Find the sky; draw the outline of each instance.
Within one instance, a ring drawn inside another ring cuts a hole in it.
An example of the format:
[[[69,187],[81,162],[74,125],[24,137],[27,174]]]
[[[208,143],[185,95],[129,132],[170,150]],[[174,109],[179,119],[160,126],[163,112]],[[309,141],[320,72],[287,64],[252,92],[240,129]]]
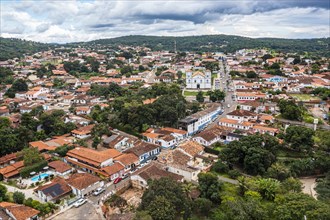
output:
[[[50,1],[44,0],[27,1],[21,0],[0,0],[0,37],[12,37],[41,42],[56,43],[76,42],[130,35],[184,36],[197,35],[224,34],[237,35],[257,38],[262,37],[295,38],[315,38],[330,37],[330,0],[196,0],[163,1],[159,0],[109,0],[105,1],[97,0],[54,0]]]

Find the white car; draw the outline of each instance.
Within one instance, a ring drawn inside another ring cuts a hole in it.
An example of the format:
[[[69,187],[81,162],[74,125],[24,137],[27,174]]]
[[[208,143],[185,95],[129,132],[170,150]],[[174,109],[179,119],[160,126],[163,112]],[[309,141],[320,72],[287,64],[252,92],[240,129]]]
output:
[[[97,188],[93,193],[94,196],[96,196],[100,194],[105,191],[105,189],[101,187],[99,188]]]
[[[79,207],[88,201],[82,198],[81,199],[77,200],[74,205],[74,207],[78,208]]]
[[[230,104],[227,104],[227,108],[230,108]]]

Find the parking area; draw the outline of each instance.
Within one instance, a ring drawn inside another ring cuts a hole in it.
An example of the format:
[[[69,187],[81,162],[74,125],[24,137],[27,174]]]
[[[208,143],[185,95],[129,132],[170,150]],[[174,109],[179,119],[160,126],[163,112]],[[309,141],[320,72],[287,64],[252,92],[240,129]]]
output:
[[[63,213],[60,214],[54,218],[52,219],[57,220],[81,220],[90,219],[97,220],[101,220],[103,219],[101,215],[97,212],[95,207],[92,203],[88,202],[86,202],[86,203],[77,208],[75,207],[73,207]]]

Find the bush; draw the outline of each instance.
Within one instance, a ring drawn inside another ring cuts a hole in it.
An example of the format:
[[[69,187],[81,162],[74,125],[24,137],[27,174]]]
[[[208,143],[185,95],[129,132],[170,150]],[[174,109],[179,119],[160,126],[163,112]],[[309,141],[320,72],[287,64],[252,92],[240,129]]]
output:
[[[43,167],[47,166],[47,161],[44,160],[40,162],[32,165],[30,166],[24,167],[21,171],[20,169],[20,173],[21,177],[25,178],[29,176],[31,172],[38,172],[43,169]]]
[[[13,199],[14,203],[21,204],[23,204],[25,199],[25,194],[21,192],[16,191],[16,192],[13,193]]]
[[[214,171],[218,173],[227,173],[229,170],[229,168],[228,164],[226,164],[220,160],[219,160],[212,166],[211,170],[212,168],[212,171]]]
[[[241,175],[239,171],[235,170],[230,170],[228,173],[228,174],[231,178],[235,179]]]

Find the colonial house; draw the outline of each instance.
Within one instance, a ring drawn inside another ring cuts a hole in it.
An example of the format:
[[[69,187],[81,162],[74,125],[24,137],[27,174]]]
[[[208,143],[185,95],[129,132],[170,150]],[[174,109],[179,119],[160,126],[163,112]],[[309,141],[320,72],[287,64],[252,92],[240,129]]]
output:
[[[257,119],[257,114],[253,112],[239,109],[232,111],[227,114],[227,118],[230,119],[242,121],[246,121],[255,120]]]
[[[146,162],[152,159],[160,153],[160,146],[158,145],[153,144],[141,141],[139,143],[135,144],[135,146],[123,152],[128,153],[132,153],[136,155],[139,159],[139,163],[141,164]]]
[[[131,174],[131,178],[132,186],[139,189],[144,189],[148,188],[148,181],[151,180],[159,179],[163,177],[167,177],[179,182],[183,182],[184,177],[167,171],[165,166],[157,162],[153,161],[152,162],[145,166],[140,169],[132,175]]]
[[[211,128],[210,128],[203,131],[194,136],[193,139],[195,141],[202,145],[207,146],[211,146],[211,145],[224,139],[226,132],[226,130],[224,130],[224,127],[216,126]]]
[[[90,137],[91,135],[92,130],[95,125],[93,123],[92,125],[88,125],[77,129],[72,130],[71,132],[72,136],[73,136],[80,139],[84,139]]]
[[[110,182],[111,181],[112,181],[118,178],[119,177],[123,176],[125,172],[125,165],[124,167],[121,163],[117,162],[114,162],[112,165],[104,167],[103,169],[102,167],[102,171],[103,171],[108,174]]]
[[[94,175],[87,173],[76,173],[72,175],[67,180],[68,185],[72,188],[73,195],[74,194],[79,197],[83,197],[90,194],[95,190],[98,188],[102,187],[104,184],[104,182],[98,177]]]
[[[182,130],[173,128],[166,127],[164,128],[160,128],[156,129],[152,128],[149,128],[146,132],[142,133],[143,137],[149,142],[154,144],[158,144],[163,148],[167,149],[173,147],[177,145],[179,141],[183,140],[187,135],[187,131]]]
[[[1,211],[3,210],[7,216],[3,216],[6,217],[8,216],[8,219],[21,220],[38,220],[38,214],[41,212],[28,206],[13,203],[9,202],[0,202],[0,205]]]
[[[49,167],[54,170],[55,174],[58,176],[65,176],[70,174],[73,170],[73,168],[66,163],[62,161],[58,160],[57,161],[53,161],[49,163],[48,164]]]
[[[126,153],[128,154],[122,154],[114,158],[114,161],[119,163],[124,166],[124,170],[126,174],[128,172],[135,169],[139,164],[139,159],[135,154],[131,153]]]
[[[258,125],[254,125],[253,128],[252,128],[255,133],[259,133],[264,134],[266,133],[271,135],[274,136],[280,131],[276,128],[274,128]]]

